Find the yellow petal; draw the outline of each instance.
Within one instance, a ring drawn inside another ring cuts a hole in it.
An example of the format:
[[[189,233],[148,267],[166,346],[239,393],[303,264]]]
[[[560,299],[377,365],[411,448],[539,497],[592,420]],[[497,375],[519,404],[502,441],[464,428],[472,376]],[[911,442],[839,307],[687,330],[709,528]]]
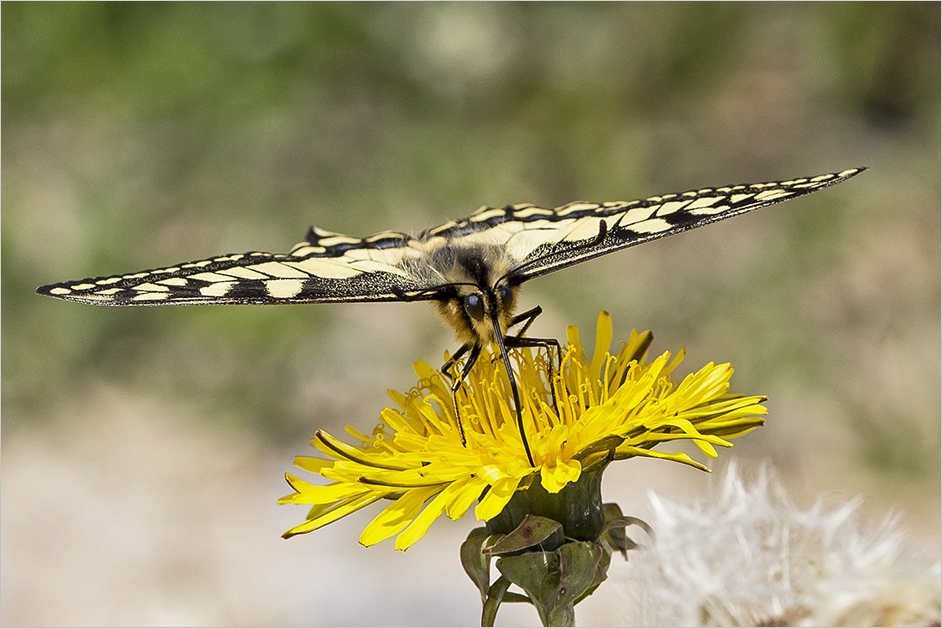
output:
[[[425,535],[431,525],[444,511],[446,505],[459,489],[459,485],[456,483],[449,486],[435,497],[396,539],[395,546],[396,550],[405,550]]]
[[[366,546],[370,546],[386,539],[396,534],[402,530],[415,518],[426,499],[440,491],[441,487],[430,487],[410,490],[391,504],[369,523],[360,536],[360,543]]]
[[[512,496],[520,482],[520,478],[509,477],[503,479],[492,485],[489,491],[481,500],[475,509],[475,515],[477,519],[485,521],[489,520],[501,512]]]
[[[476,476],[466,480],[460,488],[451,498],[445,509],[446,514],[452,519],[456,520],[462,517],[474,502],[478,500],[488,484]]]
[[[599,313],[597,321],[595,344],[592,360],[588,370],[588,375],[594,380],[601,380],[601,369],[609,350],[613,335],[613,328],[610,314],[604,310]]]
[[[549,493],[553,494],[557,493],[569,483],[577,481],[581,474],[581,464],[576,459],[568,462],[561,462],[555,467],[550,469],[544,465],[541,469],[541,482],[543,486]]]
[[[306,533],[317,529],[359,510],[368,505],[381,498],[381,494],[368,494],[346,503],[340,504],[334,509],[315,519],[309,520],[304,523],[294,527],[283,534],[283,538],[289,538],[296,535]]]
[[[304,470],[313,473],[319,473],[323,468],[332,466],[335,460],[329,460],[308,456],[297,456],[295,459],[295,465]]]

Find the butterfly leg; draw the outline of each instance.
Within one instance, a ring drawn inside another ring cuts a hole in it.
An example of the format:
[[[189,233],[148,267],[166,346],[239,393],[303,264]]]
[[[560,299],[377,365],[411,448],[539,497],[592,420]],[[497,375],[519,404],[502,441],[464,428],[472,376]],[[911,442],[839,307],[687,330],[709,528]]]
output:
[[[536,306],[536,307],[515,316],[508,327],[513,327],[521,323],[525,323],[523,327],[514,335],[519,336],[523,336],[533,322],[542,312],[541,306]]]
[[[517,425],[528,461],[532,467],[535,465],[527,438],[522,413],[522,406],[518,389],[507,349],[504,341],[504,337],[500,332],[500,326],[495,316],[493,322],[497,343],[508,377],[516,409]]]
[[[452,367],[456,365],[457,361],[473,346],[468,344],[464,344],[456,350],[454,354],[449,357],[449,358],[441,368],[441,372],[450,378],[454,383],[455,379],[451,373]]]
[[[523,336],[537,317],[543,312],[541,306],[537,306],[516,316],[511,322],[510,328],[524,322],[523,326],[515,335],[506,337],[507,346],[516,348],[527,347],[540,347],[544,349],[547,355],[548,377],[554,411],[559,411],[553,382],[554,370],[554,364],[557,372],[561,370],[561,360],[562,356],[560,344],[556,339],[548,338],[524,338]],[[556,348],[556,358],[554,362],[551,346]]]
[[[466,446],[466,438],[461,418],[460,407],[457,397],[457,392],[461,385],[465,380],[480,355],[481,349],[481,345],[470,345],[466,344],[461,346],[442,368],[442,372],[450,377],[452,380],[451,392],[455,409],[456,421],[462,444]],[[452,367],[457,364],[457,360],[470,350],[467,360],[458,377],[453,377],[451,374]]]
[[[558,414],[558,406],[555,388],[553,381],[555,374],[561,371],[561,358],[562,356],[561,347],[557,339],[553,338],[529,338],[517,335],[506,337],[506,346],[509,348],[541,348],[546,351],[548,378],[547,384],[549,385],[553,408]]]

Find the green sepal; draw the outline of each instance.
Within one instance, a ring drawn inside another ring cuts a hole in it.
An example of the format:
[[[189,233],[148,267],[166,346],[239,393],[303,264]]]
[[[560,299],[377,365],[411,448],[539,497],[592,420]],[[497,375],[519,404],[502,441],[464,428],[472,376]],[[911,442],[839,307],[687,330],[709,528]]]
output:
[[[646,522],[636,517],[624,516],[618,504],[610,503],[602,505],[605,517],[605,522],[599,539],[619,552],[626,561],[628,551],[636,548],[640,545],[627,536],[626,527],[633,525],[640,526],[649,536],[654,537],[654,531]]]
[[[601,546],[591,542],[571,542],[563,545],[553,552],[529,552],[514,556],[505,556],[498,559],[495,565],[505,578],[525,591],[536,608],[544,626],[570,626],[574,624],[574,604],[593,590],[605,579],[608,554]]]
[[[620,506],[616,503],[607,503],[603,505],[603,511],[605,519],[605,524],[602,532],[600,536],[600,540],[606,543],[615,550],[619,552],[626,561],[627,559],[627,551],[633,543],[627,536],[624,528],[616,526],[609,526],[610,522],[623,516]]]
[[[472,530],[460,547],[460,560],[466,573],[479,590],[481,594],[482,602],[486,602],[490,585],[490,557],[484,554],[483,549],[488,542],[490,535],[485,527],[480,527]]]
[[[527,514],[519,526],[509,533],[504,535],[493,535],[494,539],[493,543],[483,548],[483,553],[488,556],[501,555],[517,552],[536,546],[545,551],[553,551],[565,542],[562,524],[552,519]]]
[[[603,551],[596,570],[596,577],[592,584],[574,601],[573,606],[574,606],[593,593],[603,581],[607,579],[607,573],[611,563],[612,549],[603,544],[596,545]]]
[[[654,537],[653,529],[644,521],[636,517],[624,516],[619,505],[615,503],[602,504],[605,520],[600,537],[602,541],[621,554],[623,558],[627,560],[627,551],[636,548],[640,545],[628,537],[625,528],[631,525],[636,525],[642,528],[649,536]]]

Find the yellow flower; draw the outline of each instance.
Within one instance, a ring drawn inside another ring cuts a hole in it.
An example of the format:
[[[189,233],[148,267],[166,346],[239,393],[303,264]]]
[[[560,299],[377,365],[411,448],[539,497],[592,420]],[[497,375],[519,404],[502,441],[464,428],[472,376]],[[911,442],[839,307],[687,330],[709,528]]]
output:
[[[286,479],[295,492],[279,502],[312,505],[306,521],[285,533],[286,538],[318,529],[383,498],[393,501],[361,532],[360,543],[369,546],[398,534],[395,546],[403,551],[424,536],[432,522],[443,514],[458,520],[476,502],[475,517],[486,522],[499,514],[517,490],[525,490],[538,480],[550,495],[610,461],[638,456],[662,458],[709,470],[684,453],[654,451],[663,441],[690,439],[709,457],[716,457],[714,446],[731,446],[727,439],[741,435],[763,424],[765,397],[728,394],[732,366],[709,364],[679,382],[670,376],[683,357],[682,351],[672,359],[669,351],[645,364],[651,334],[634,332],[615,355],[608,352],[612,337],[611,317],[605,311],[599,315],[593,357],[586,356],[576,327],[570,327],[559,371],[545,351],[516,350],[517,381],[520,388],[523,422],[535,465],[530,465],[518,430],[509,381],[502,362],[485,350],[457,394],[460,413],[456,416],[450,388],[443,375],[421,360],[414,365],[420,383],[406,394],[389,391],[398,408],[382,410],[382,422],[369,437],[348,426],[347,433],[361,443],[351,446],[319,430],[311,443],[328,458],[297,457],[296,466],[329,479],[329,485],[313,484],[286,473]]]

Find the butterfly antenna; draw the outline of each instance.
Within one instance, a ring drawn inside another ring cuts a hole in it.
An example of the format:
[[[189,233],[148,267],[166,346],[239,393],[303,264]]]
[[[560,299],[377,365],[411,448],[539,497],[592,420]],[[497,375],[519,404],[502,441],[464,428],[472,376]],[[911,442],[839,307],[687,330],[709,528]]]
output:
[[[492,316],[492,320],[499,349],[508,375],[516,410],[518,430],[520,434],[528,460],[531,466],[536,466],[533,459],[526,435],[522,414],[522,408],[519,394],[508,353],[505,345],[498,321],[496,316]]]

